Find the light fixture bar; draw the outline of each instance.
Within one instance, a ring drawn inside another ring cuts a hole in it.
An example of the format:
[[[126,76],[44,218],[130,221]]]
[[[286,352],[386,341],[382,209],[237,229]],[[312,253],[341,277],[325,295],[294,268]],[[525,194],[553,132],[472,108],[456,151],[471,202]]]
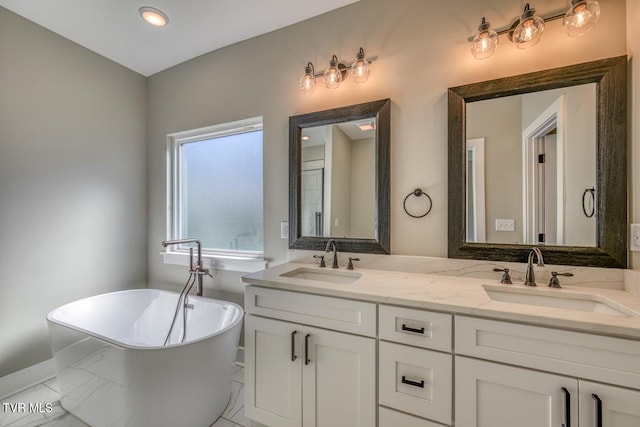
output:
[[[338,69],[344,74],[348,72],[351,67],[351,66],[347,64],[340,61],[338,63]],[[371,56],[373,57],[369,57],[365,58],[365,59],[369,65],[370,64],[376,60],[377,60],[377,56]],[[323,77],[325,70],[321,70],[323,71],[315,72],[314,77]]]

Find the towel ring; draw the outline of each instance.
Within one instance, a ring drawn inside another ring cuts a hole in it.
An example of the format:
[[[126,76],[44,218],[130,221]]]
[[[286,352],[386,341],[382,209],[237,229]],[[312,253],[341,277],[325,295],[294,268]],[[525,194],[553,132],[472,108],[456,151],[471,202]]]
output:
[[[431,197],[425,192],[418,188],[413,191],[406,196],[403,202],[403,206],[404,210],[407,214],[408,215],[414,218],[421,218],[427,215],[431,212],[433,205],[433,203]],[[406,203],[408,198],[412,195],[416,197],[419,197],[423,195],[427,197],[429,201],[429,207],[427,211],[423,214],[421,215],[416,215],[412,214],[407,210]]]
[[[594,216],[595,212],[595,188],[593,187],[591,188],[585,189],[583,194],[582,201],[582,208],[584,213],[587,218],[590,218]],[[587,199],[587,194],[591,194],[591,211],[589,212],[588,213],[586,205]]]

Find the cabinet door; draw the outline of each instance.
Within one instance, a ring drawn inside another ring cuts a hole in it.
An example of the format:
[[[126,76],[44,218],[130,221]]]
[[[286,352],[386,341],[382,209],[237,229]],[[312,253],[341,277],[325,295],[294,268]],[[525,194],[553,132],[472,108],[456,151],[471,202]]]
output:
[[[637,391],[583,381],[579,381],[580,397],[580,427],[636,427],[640,426],[640,391]]]
[[[302,418],[302,404],[301,400],[302,380],[301,364],[302,358],[300,353],[301,327],[295,324],[249,315],[245,319],[245,341],[246,349],[245,372],[245,414],[249,418],[272,427],[300,427]]]
[[[456,427],[578,427],[578,393],[577,380],[570,378],[461,357],[455,357],[455,401]]]
[[[370,427],[376,425],[376,380],[375,339],[356,336],[314,328],[305,328],[304,334],[301,338],[303,363],[303,427]]]

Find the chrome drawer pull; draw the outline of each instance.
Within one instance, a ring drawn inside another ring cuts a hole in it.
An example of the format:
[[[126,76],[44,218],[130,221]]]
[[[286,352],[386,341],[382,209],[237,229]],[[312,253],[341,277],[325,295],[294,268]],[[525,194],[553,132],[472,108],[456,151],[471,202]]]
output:
[[[402,324],[402,330],[405,331],[422,334],[424,334],[425,330],[425,328],[423,327],[419,329],[408,327],[404,324]]]
[[[422,380],[419,382],[412,381],[405,378],[407,377],[403,376],[401,382],[405,384],[421,388],[424,388],[425,381],[423,380]]]

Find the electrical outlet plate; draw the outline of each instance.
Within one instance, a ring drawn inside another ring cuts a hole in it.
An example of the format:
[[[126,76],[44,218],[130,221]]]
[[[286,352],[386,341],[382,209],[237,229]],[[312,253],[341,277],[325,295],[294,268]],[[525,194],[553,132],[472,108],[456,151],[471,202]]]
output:
[[[631,224],[630,227],[630,250],[634,252],[640,252],[640,224]]]
[[[281,238],[283,239],[287,239],[289,236],[289,226],[288,221],[282,221],[281,224]]]
[[[496,219],[495,224],[495,230],[498,231],[514,231],[515,229],[515,220],[513,219]]]

